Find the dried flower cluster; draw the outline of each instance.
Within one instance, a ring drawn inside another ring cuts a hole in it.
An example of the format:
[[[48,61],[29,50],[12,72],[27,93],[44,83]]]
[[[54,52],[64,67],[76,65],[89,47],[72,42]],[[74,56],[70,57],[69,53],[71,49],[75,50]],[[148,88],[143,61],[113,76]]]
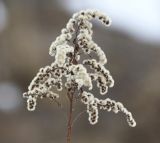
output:
[[[62,29],[61,33],[51,45],[50,47],[49,54],[55,57],[55,61],[49,66],[40,69],[39,71],[28,87],[28,91],[23,94],[26,99],[27,97],[27,108],[31,111],[35,110],[38,98],[46,98],[55,99],[60,98],[58,94],[53,92],[53,87],[56,87],[57,90],[60,91],[64,88],[71,93],[79,92],[78,96],[81,98],[81,102],[86,105],[89,116],[89,123],[93,124],[97,123],[98,119],[98,111],[99,109],[116,112],[114,113],[123,112],[126,116],[128,124],[132,127],[136,126],[136,123],[133,118],[131,113],[123,106],[123,104],[107,98],[103,100],[96,97],[91,93],[87,91],[84,91],[84,87],[89,90],[92,90],[93,86],[93,81],[97,82],[97,86],[99,89],[101,95],[106,95],[108,88],[114,86],[114,81],[110,73],[104,66],[107,62],[105,54],[99,46],[93,41],[92,36],[93,33],[92,28],[92,24],[89,20],[97,19],[103,23],[107,28],[111,23],[111,19],[104,14],[98,11],[94,10],[84,10],[86,11],[81,11],[73,15],[73,16],[69,21],[66,26],[66,28]],[[96,54],[98,58],[98,61],[91,58],[80,61],[80,56],[83,54],[90,55],[92,52]],[[91,73],[87,72],[89,71],[94,71]],[[63,78],[65,81],[61,82]]]

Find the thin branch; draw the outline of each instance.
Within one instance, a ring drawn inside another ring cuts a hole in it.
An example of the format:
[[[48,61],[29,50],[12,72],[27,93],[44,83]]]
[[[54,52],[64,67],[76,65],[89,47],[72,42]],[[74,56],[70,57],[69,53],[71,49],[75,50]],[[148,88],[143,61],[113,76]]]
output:
[[[67,132],[67,143],[70,143],[71,141],[72,125],[72,121],[73,107],[73,94],[68,91],[67,93],[69,100],[69,108],[68,119]]]
[[[81,112],[74,118],[74,119],[72,123],[72,128],[74,124],[82,115],[83,114],[87,111],[85,110]]]
[[[58,107],[62,108],[62,104],[56,99],[52,100],[57,104]]]

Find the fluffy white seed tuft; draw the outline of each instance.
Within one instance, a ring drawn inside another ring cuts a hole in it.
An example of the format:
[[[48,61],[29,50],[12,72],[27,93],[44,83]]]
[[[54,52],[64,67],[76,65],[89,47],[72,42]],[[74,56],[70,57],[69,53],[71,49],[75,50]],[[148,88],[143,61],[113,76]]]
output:
[[[93,81],[97,82],[97,88],[98,86],[101,95],[107,95],[108,89],[114,86],[114,81],[109,71],[105,67],[107,60],[106,56],[101,47],[99,46],[93,41],[92,36],[93,33],[91,20],[95,19],[99,21],[107,27],[110,26],[111,22],[110,18],[101,12],[94,10],[82,10],[81,12],[75,13],[66,25],[66,27],[61,30],[61,34],[52,43],[49,49],[49,54],[55,57],[54,62],[50,65],[40,69],[36,76],[33,79],[28,87],[28,91],[23,94],[23,97],[27,99],[27,109],[30,111],[34,111],[36,107],[37,103],[37,99],[49,98],[50,99],[55,100],[60,97],[58,94],[52,91],[55,87],[58,91],[62,91],[64,87],[69,91],[78,91],[82,103],[86,105],[88,116],[89,123],[93,125],[98,122],[99,115],[98,114],[99,110],[113,111],[115,113],[121,112],[125,114],[128,124],[132,127],[136,126],[136,123],[132,116],[132,114],[124,107],[122,103],[114,101],[109,98],[103,99],[103,100],[96,97],[91,93],[83,90],[93,90]],[[89,59],[81,60],[81,55],[85,55],[89,57]],[[98,60],[92,58],[92,52],[96,55]]]

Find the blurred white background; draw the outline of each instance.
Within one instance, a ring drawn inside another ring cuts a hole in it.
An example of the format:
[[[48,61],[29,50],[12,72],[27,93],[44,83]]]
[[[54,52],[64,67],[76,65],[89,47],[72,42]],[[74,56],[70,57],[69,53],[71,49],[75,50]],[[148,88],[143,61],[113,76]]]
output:
[[[160,1],[158,0],[84,0],[86,1],[78,0],[59,0],[63,7],[64,8],[72,13],[77,11],[79,10],[91,8],[97,9],[102,11],[108,14],[111,18],[113,22],[112,23],[112,28],[115,28],[121,31],[129,33],[130,35],[139,40],[142,40],[146,42],[156,43],[160,43]]]

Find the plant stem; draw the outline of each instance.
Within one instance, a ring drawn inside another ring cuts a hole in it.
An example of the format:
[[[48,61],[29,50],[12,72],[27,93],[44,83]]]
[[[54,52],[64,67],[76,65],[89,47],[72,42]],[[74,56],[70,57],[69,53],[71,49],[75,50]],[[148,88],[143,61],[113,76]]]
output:
[[[69,100],[69,110],[68,117],[67,132],[67,143],[71,143],[72,126],[73,125],[72,121],[73,123],[72,119],[73,109],[73,105],[74,95],[73,95],[75,91],[75,89],[72,89],[72,86],[69,90],[68,88],[67,95],[67,96]],[[79,51],[79,47],[77,43],[77,38],[79,30],[79,24],[78,27],[76,31],[75,37],[73,41],[74,46],[75,44],[74,54],[72,56],[70,63],[74,64],[74,65],[78,64],[78,62],[75,57],[76,57],[77,52]]]
[[[69,101],[69,109],[68,118],[67,131],[67,143],[71,143],[71,139],[72,129],[72,121],[73,107],[73,93],[72,93],[68,91],[67,94]]]

